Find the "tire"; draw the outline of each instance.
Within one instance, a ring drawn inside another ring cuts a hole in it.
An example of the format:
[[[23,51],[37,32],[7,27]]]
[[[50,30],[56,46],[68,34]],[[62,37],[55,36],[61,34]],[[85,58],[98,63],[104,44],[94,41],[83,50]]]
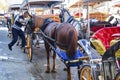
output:
[[[27,36],[27,56],[29,61],[31,62],[32,60],[32,56],[33,52],[32,54],[33,50],[32,49],[31,38],[29,34]]]
[[[120,72],[118,72],[117,75],[116,75],[114,80],[120,80]]]
[[[80,79],[78,80],[93,80],[93,78],[91,74],[91,67],[88,65],[84,65],[80,70],[80,74],[78,75]]]

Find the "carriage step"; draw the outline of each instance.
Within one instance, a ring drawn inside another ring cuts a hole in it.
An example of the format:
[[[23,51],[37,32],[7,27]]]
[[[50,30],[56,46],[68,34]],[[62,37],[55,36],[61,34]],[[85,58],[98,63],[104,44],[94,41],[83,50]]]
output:
[[[84,60],[89,60],[89,57],[87,56],[83,56],[85,57],[81,57],[76,60],[65,61],[66,64],[70,63],[74,63]]]

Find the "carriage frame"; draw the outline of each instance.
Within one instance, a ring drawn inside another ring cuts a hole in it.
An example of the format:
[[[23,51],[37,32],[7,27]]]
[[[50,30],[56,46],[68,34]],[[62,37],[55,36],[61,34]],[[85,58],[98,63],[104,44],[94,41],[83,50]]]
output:
[[[82,48],[83,52],[85,52],[87,56],[87,57],[80,58],[77,60],[65,61],[61,59],[65,64],[67,68],[68,66],[69,71],[68,72],[68,80],[71,80],[70,71],[68,64],[77,62],[82,61],[84,62],[82,65],[76,67],[78,67],[78,74],[79,80],[86,80],[84,79],[91,80],[98,80],[98,75],[100,76],[104,76],[104,79],[107,80],[109,79],[106,79],[108,72],[106,71],[103,71],[103,69],[105,70],[106,67],[104,66],[102,66],[102,64],[106,65],[108,67],[110,65],[114,66],[108,69],[112,69],[109,71],[113,71],[114,73],[115,67],[113,63],[115,59],[108,60],[104,62],[104,60],[102,63],[102,58],[90,45],[89,41],[85,40],[86,39],[82,39],[78,41],[78,47]],[[27,34],[27,40],[26,38],[27,42],[27,47],[26,47],[28,51],[28,58],[30,62],[32,59],[32,45],[31,47],[32,43],[31,45],[32,41],[31,34]],[[34,34],[41,34],[43,38],[48,38],[42,31],[39,32]],[[112,78],[113,79],[117,77],[118,76],[120,76],[120,73],[116,73],[118,74],[111,74],[109,75],[113,75]],[[49,44],[52,48],[55,52],[55,48],[50,44]],[[101,75],[102,72],[103,73],[105,74],[103,75]],[[97,74],[95,73],[99,73],[101,74]],[[46,40],[48,39],[44,39]],[[84,61],[85,59],[85,62]],[[108,64],[109,63],[111,64]]]

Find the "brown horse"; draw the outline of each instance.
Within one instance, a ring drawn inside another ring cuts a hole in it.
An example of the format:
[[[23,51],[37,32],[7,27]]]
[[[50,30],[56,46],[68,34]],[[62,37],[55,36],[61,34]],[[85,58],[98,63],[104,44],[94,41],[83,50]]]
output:
[[[64,23],[60,24],[47,18],[47,19],[37,16],[33,16],[35,17],[32,17],[33,21],[33,24],[34,28],[38,28],[42,30],[44,33],[46,35],[51,38],[55,40],[56,41],[53,41],[47,38],[44,38],[44,41],[47,54],[47,68],[46,72],[49,73],[50,71],[50,54],[51,46],[47,43],[49,42],[52,46],[57,47],[58,47],[62,50],[66,51],[67,55],[70,59],[73,59],[74,56],[77,48],[77,43],[78,39],[77,37],[77,33],[75,29],[72,25],[68,23]],[[56,72],[56,54],[54,50],[53,59],[53,65],[52,72]],[[68,70],[68,80],[71,80],[70,69],[71,68],[68,68],[69,72]]]

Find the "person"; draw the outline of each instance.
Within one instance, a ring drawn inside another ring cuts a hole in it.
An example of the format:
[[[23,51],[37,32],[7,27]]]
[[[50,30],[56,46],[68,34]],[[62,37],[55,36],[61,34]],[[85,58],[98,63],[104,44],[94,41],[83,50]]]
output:
[[[12,50],[12,46],[17,42],[18,38],[18,36],[22,39],[22,43],[21,47],[23,51],[25,49],[26,41],[24,33],[21,29],[21,27],[25,25],[26,23],[25,19],[23,18],[28,18],[26,17],[30,16],[28,11],[25,11],[22,15],[18,15],[15,19],[14,24],[12,27],[12,31],[13,39],[12,40],[8,45],[9,50],[13,51]]]

